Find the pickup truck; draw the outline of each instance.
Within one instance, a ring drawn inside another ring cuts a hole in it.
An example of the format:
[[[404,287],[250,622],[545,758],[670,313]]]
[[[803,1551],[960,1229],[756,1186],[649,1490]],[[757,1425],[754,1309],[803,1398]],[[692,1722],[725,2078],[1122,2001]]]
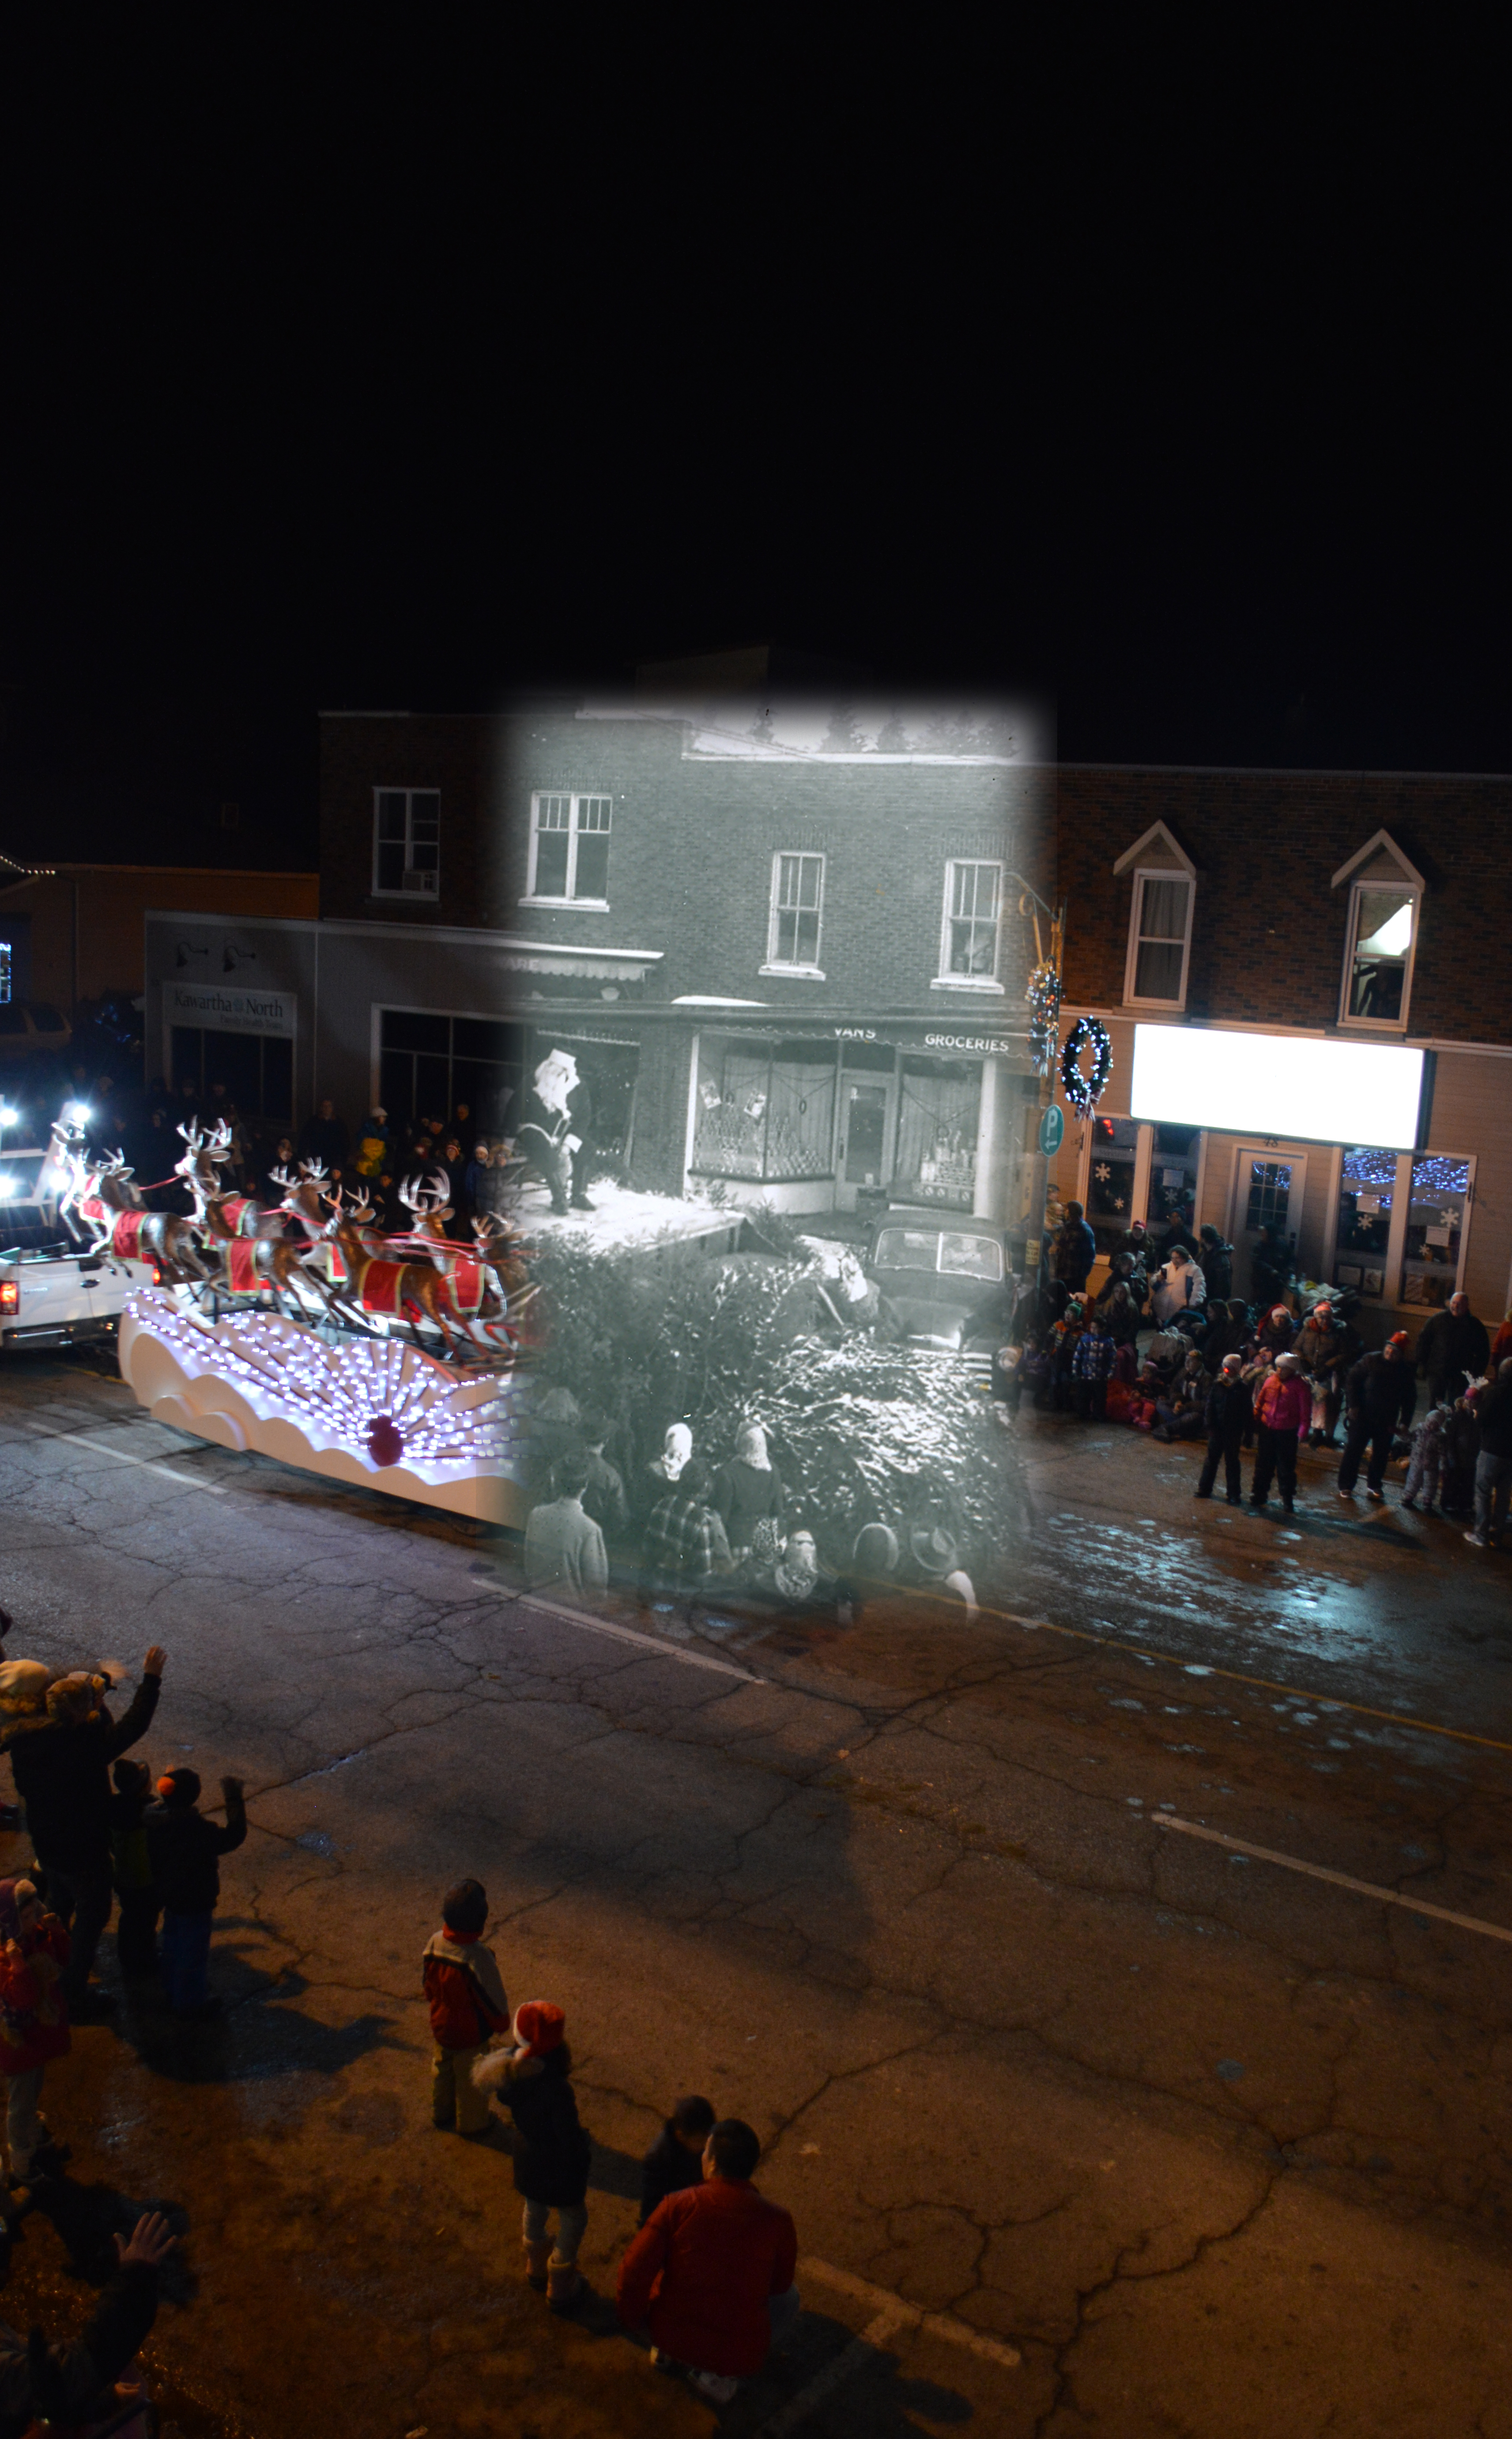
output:
[[[90,1252],[71,1242],[60,1228],[56,1202],[47,1197],[43,1173],[46,1151],[31,1148],[0,1154],[0,1352],[53,1346],[111,1337],[129,1296],[156,1281],[154,1265]]]

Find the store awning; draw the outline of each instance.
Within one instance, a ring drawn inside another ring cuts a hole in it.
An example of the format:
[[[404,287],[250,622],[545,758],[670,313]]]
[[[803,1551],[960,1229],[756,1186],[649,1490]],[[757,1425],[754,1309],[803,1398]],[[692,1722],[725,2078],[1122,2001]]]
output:
[[[547,943],[505,935],[502,942],[505,952],[502,961],[506,970],[615,982],[643,981],[648,970],[663,963],[664,952],[631,948],[602,948],[596,946]]]

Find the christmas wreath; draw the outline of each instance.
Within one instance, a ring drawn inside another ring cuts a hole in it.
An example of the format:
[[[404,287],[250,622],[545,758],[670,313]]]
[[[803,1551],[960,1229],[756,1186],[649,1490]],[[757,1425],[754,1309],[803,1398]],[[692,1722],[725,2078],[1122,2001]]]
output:
[[[1060,1077],[1065,1097],[1080,1117],[1085,1118],[1096,1105],[1108,1084],[1112,1065],[1111,1038],[1105,1026],[1095,1018],[1084,1017],[1078,1020],[1063,1045],[1060,1062]],[[1083,1076],[1079,1062],[1082,1054],[1090,1046],[1094,1054],[1091,1076]]]
[[[1041,1074],[1048,1073],[1058,1034],[1061,991],[1060,978],[1054,964],[1041,963],[1031,972],[1026,993],[1030,1014],[1030,1057],[1035,1069]]]

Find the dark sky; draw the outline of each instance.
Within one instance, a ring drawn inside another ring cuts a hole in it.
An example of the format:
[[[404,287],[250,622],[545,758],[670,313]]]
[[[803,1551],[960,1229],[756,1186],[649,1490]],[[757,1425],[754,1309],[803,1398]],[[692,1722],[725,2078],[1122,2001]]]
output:
[[[1004,168],[1033,112],[1022,96],[943,120],[924,92],[892,90],[849,146],[824,80],[768,117],[665,92],[590,91],[566,62],[521,61],[489,13],[389,10],[295,27],[274,12],[78,19],[9,38],[9,414],[0,604],[0,849],[295,865],[311,862],[318,707],[483,707],[521,679],[614,681],[639,658],[770,638],[862,662],[899,687],[1031,688],[1058,700],[1061,753],[1076,758],[1512,769],[1503,503],[1504,287],[1480,261],[1484,134],[1408,75],[1391,105],[1343,85],[1338,62],[1201,111],[1184,87],[1131,114],[1114,63],[1094,85],[1064,62],[1042,98],[1028,169]]]

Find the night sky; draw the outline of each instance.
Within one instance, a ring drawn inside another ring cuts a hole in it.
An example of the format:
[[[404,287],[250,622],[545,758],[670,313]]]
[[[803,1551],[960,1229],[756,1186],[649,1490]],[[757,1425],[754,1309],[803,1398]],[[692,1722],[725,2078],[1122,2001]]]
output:
[[[520,682],[614,684],[640,659],[765,640],[863,664],[884,687],[1051,694],[1068,758],[1480,770],[1512,768],[1502,486],[1505,303],[1470,247],[1430,243],[1427,215],[1479,212],[1477,129],[1457,129],[1453,167],[1423,149],[1421,99],[1340,128],[1312,95],[1281,95],[1280,116],[1119,112],[1115,74],[1084,97],[1063,77],[1030,171],[1005,177],[962,120],[943,182],[911,95],[892,94],[838,176],[822,75],[775,131],[665,93],[632,114],[557,62],[520,62],[489,13],[388,11],[297,27],[246,11],[10,28],[9,412],[0,650],[0,846],[8,854],[304,865],[311,862],[317,708],[485,708]]]

